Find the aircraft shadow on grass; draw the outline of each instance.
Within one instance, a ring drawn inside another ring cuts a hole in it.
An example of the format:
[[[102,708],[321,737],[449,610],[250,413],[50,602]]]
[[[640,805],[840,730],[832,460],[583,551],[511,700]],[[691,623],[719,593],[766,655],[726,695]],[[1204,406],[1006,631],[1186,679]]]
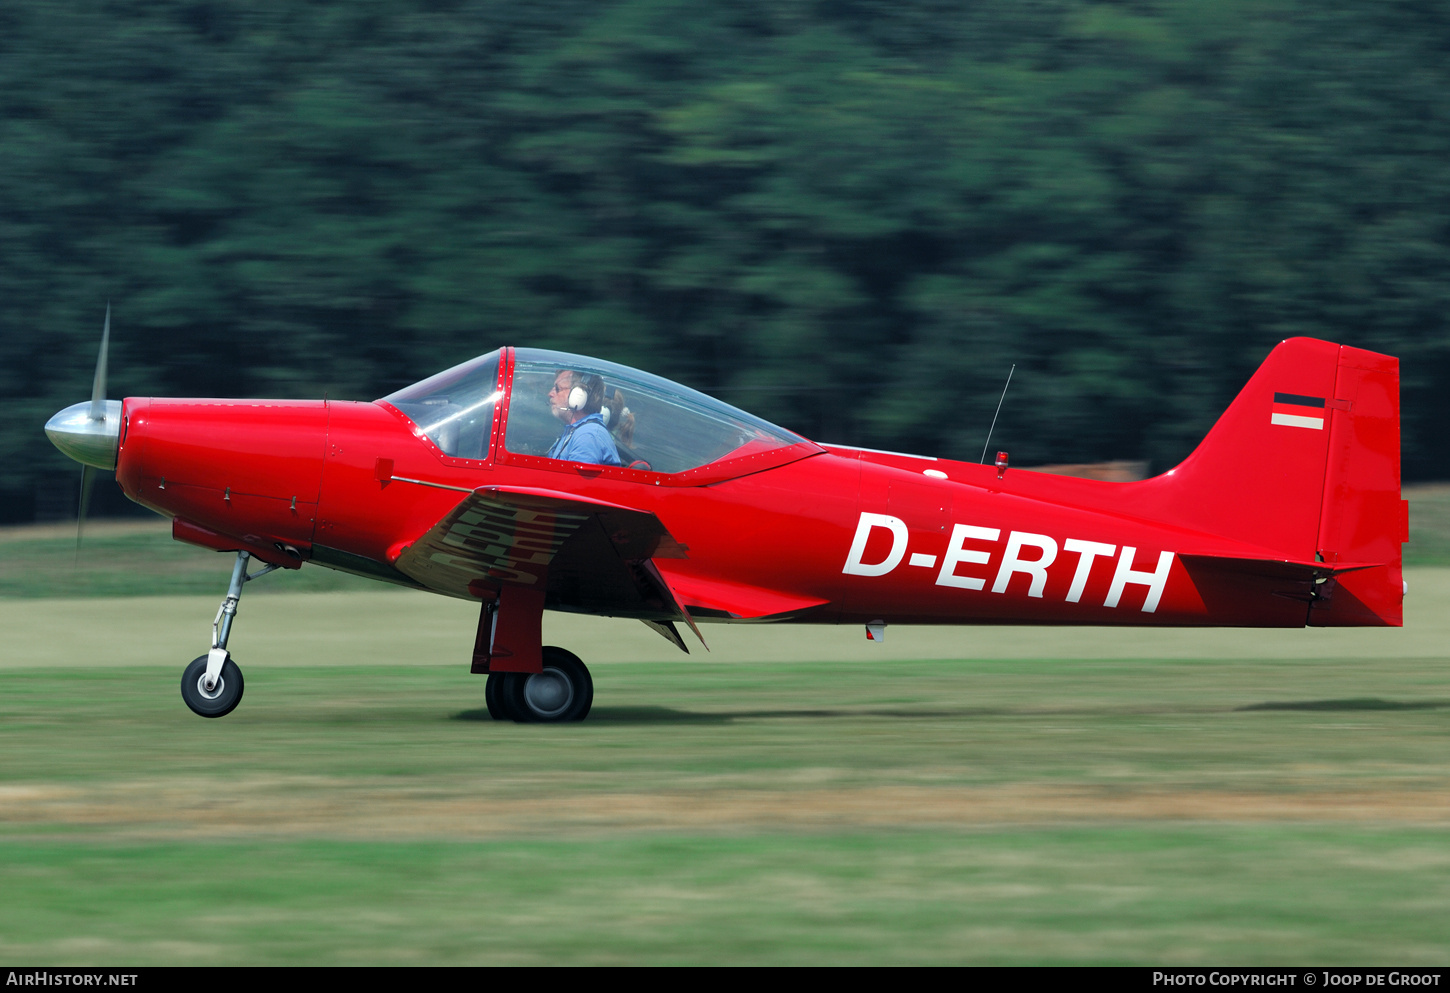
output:
[[[1446,708],[1447,701],[1417,701],[1411,702],[1393,701],[1374,698],[1352,698],[1348,699],[1289,701],[1272,701],[1239,707],[1237,711],[1307,711],[1330,712],[1430,710]]]
[[[1009,712],[979,708],[954,710],[876,709],[783,709],[701,712],[686,711],[657,706],[611,707],[593,707],[589,719],[591,723],[646,725],[651,724],[727,724],[738,720],[761,719],[832,719],[870,717],[901,719],[932,719],[998,716]],[[487,721],[492,719],[485,707],[463,711],[455,715],[453,719],[468,721]]]
[[[1025,711],[996,708],[922,709],[893,708],[849,709],[810,709],[792,708],[702,712],[688,711],[659,706],[604,706],[592,708],[589,721],[596,723],[639,725],[720,725],[742,720],[781,719],[810,719],[827,720],[872,717],[900,720],[930,720],[1017,716],[1041,717],[1050,714],[1087,713],[1072,710]],[[1395,701],[1376,698],[1350,698],[1329,700],[1271,701],[1234,708],[1234,712],[1277,711],[1341,712],[1437,710],[1450,707],[1450,701]],[[492,721],[485,707],[458,712],[452,719],[463,721]]]

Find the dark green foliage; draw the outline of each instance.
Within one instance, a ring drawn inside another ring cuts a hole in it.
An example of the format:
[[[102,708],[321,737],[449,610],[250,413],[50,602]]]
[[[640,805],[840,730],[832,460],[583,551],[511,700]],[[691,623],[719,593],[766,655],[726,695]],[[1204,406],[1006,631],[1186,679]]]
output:
[[[1395,353],[1404,359],[1406,476],[1441,478],[1450,455],[1434,403],[1450,388],[1448,223],[1450,219],[1449,16],[1435,4],[1289,0],[1104,3],[1046,0],[716,3],[670,0],[510,3],[387,0],[358,4],[154,1],[9,5],[0,15],[0,486],[14,517],[41,476],[71,470],[38,434],[45,416],[86,395],[106,299],[116,304],[111,394],[377,396],[502,342],[580,349],[678,378],[816,438],[976,459],[1008,365],[1019,364],[996,437],[1017,463],[1144,457],[1161,470],[1186,454],[1275,341],[1301,333]]]

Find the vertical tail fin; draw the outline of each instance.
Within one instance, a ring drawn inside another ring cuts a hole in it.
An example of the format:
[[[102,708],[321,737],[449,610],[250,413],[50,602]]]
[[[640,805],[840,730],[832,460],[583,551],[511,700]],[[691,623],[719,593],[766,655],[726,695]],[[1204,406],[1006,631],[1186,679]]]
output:
[[[1142,509],[1190,527],[1258,545],[1270,556],[1290,561],[1363,566],[1326,582],[1308,615],[1311,626],[1402,624],[1401,543],[1407,539],[1407,511],[1400,495],[1400,457],[1398,361],[1393,357],[1313,339],[1287,339],[1274,349],[1196,450],[1177,468],[1144,484]]]

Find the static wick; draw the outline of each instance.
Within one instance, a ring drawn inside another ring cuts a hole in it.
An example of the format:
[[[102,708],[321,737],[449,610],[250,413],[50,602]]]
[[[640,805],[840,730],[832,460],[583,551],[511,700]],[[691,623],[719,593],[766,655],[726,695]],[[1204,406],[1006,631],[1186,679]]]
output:
[[[990,439],[993,432],[1008,388],[1013,374],[1015,371],[1015,362],[1011,367],[998,404],[985,442],[983,447],[982,454],[979,460],[979,464],[984,464],[987,451],[990,444]]]

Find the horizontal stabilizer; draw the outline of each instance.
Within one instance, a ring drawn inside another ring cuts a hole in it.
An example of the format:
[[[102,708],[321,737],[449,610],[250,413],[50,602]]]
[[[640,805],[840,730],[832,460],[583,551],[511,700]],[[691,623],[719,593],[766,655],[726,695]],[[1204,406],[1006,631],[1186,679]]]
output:
[[[1313,580],[1376,567],[1385,563],[1317,562],[1297,561],[1284,559],[1250,558],[1208,554],[1180,554],[1179,557],[1189,569],[1198,562],[1250,575],[1288,580]]]
[[[1364,604],[1353,586],[1359,576],[1379,577],[1395,563],[1329,562],[1263,558],[1250,558],[1205,554],[1179,554],[1180,559],[1210,614],[1233,614],[1238,622],[1256,626],[1323,626],[1331,624],[1383,625],[1387,622]],[[1258,613],[1246,613],[1245,601],[1255,602]]]

